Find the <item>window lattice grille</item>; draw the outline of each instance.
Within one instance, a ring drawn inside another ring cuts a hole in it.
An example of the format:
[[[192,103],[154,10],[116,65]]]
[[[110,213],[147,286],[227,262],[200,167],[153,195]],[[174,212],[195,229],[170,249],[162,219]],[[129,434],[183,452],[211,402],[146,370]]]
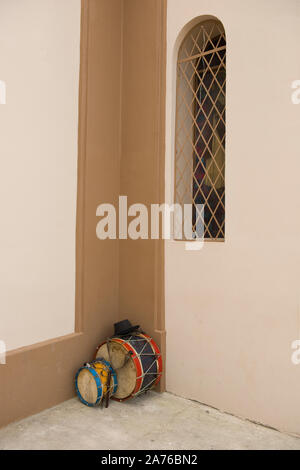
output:
[[[226,83],[226,41],[223,26],[218,22],[210,20],[199,24],[191,30],[183,42],[179,51],[177,66],[176,142],[175,171],[175,202],[181,205],[192,204],[192,222],[193,232],[199,236],[198,229],[199,221],[203,228],[202,236],[206,239],[221,240],[225,238],[225,105]]]

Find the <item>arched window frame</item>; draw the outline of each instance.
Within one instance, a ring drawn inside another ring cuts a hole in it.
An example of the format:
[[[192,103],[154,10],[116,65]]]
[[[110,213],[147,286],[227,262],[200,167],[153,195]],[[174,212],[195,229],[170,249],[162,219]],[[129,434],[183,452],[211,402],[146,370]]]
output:
[[[225,241],[225,146],[226,124],[226,38],[224,28],[221,22],[216,19],[207,19],[196,24],[186,35],[180,45],[177,60],[175,151],[174,203],[183,207],[187,204],[192,205],[191,221],[193,238],[202,238],[206,241]],[[183,226],[185,222],[182,217],[176,221],[175,213],[174,239],[179,228],[180,234],[184,233]]]

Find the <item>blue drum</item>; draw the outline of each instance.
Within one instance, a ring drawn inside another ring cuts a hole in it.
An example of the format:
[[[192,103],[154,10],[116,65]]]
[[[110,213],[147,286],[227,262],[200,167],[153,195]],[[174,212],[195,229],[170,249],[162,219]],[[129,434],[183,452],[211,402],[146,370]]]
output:
[[[88,406],[95,406],[100,405],[105,397],[109,397],[116,393],[118,384],[116,373],[109,363],[102,358],[98,358],[90,363],[86,364],[78,370],[75,379],[75,385],[77,394],[82,403]],[[109,375],[110,377],[110,382],[108,385]]]

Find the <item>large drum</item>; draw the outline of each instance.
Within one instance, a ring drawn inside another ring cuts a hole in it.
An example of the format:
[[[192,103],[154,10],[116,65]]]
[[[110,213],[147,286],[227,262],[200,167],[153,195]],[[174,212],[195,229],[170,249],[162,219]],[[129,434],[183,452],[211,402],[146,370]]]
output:
[[[118,382],[118,387],[112,398],[121,401],[131,398],[152,388],[159,383],[162,373],[162,359],[160,351],[153,339],[144,333],[136,332],[126,336],[116,336],[101,344],[98,348],[96,353],[96,357],[102,357],[111,364],[116,373]]]
[[[109,397],[117,391],[117,380],[116,373],[108,362],[100,358],[86,364],[78,370],[75,379],[75,383],[76,391],[80,400],[87,406],[98,406],[109,392]],[[109,377],[110,375],[110,382],[108,385]]]

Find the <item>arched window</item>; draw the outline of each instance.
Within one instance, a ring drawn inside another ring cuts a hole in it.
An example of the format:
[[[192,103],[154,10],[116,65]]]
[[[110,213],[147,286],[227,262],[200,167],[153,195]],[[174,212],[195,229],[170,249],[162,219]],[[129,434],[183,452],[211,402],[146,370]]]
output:
[[[187,35],[183,41],[179,50],[177,65],[176,128],[175,157],[175,203],[182,205],[192,203],[192,225],[194,235],[201,236],[198,232],[199,222],[202,229],[201,235],[204,239],[221,240],[225,239],[225,120],[226,54],[226,41],[224,29],[221,23],[216,20],[207,20],[196,25]]]

